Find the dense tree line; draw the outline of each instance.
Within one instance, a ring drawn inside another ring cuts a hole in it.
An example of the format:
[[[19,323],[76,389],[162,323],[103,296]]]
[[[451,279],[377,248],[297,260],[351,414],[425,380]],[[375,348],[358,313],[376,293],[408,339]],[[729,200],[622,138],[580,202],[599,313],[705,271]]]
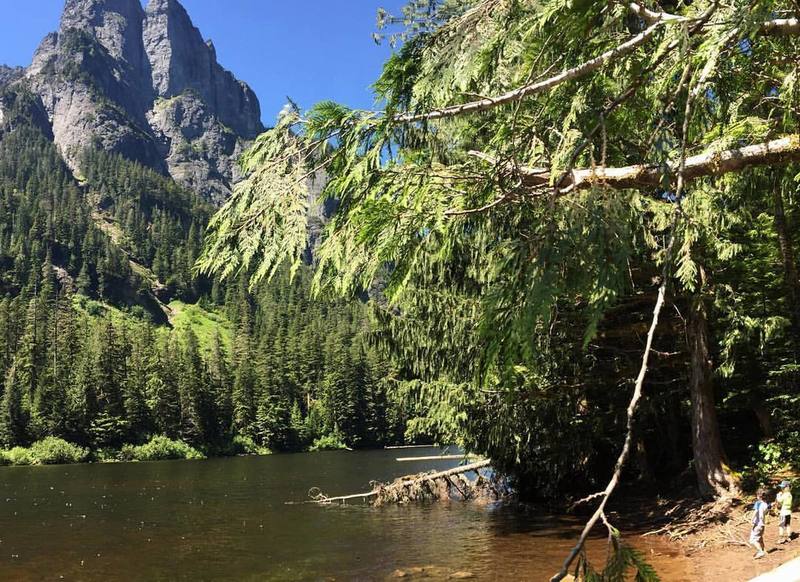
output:
[[[168,288],[163,291],[168,295],[194,301],[203,290],[203,283],[192,275],[194,263],[202,247],[203,233],[211,213],[211,206],[173,181],[139,164],[97,149],[90,149],[85,152],[80,164],[80,171],[85,180],[89,199],[99,217],[113,223],[112,239],[115,234],[122,240],[116,241],[135,262],[151,270],[160,282]]]
[[[37,292],[0,299],[0,335],[3,339],[0,368],[5,379],[0,402],[0,446],[25,446],[51,435],[94,449],[118,449],[125,444],[140,444],[157,434],[180,440],[212,453],[229,452],[236,435],[273,450],[302,450],[324,437],[329,446],[369,447],[400,441],[403,436],[400,410],[387,394],[389,369],[385,359],[367,341],[367,320],[364,305],[343,303],[318,306],[308,304],[308,285],[304,278],[268,285],[252,294],[244,288],[230,293],[231,303],[224,307],[234,322],[231,333],[218,329],[204,346],[191,327],[175,332],[129,316],[104,314],[100,303],[60,293],[50,263],[43,264]]]
[[[18,104],[0,130],[0,373],[0,446],[11,447],[54,436],[94,449],[119,449],[122,445],[143,443],[154,435],[166,435],[212,453],[230,451],[237,437],[273,450],[299,450],[315,444],[332,447],[374,446],[401,439],[403,425],[397,404],[387,396],[388,364],[368,339],[367,308],[360,302],[321,304],[308,301],[310,282],[307,272],[251,290],[244,279],[227,283],[195,276],[193,268],[211,212],[209,205],[153,170],[102,151],[86,150],[74,177],[43,129],[36,125],[29,102],[17,94]],[[173,298],[198,303],[229,318],[231,330],[217,329],[202,345],[192,328],[170,331],[166,303]]]

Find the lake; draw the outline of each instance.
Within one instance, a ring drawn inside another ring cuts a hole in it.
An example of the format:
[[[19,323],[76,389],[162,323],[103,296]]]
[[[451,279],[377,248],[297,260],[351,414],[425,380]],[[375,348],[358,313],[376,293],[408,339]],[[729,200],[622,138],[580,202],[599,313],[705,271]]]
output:
[[[556,570],[576,538],[581,523],[571,518],[556,518],[536,510],[447,502],[425,505],[372,508],[360,503],[346,506],[285,503],[307,499],[309,489],[316,486],[331,496],[369,490],[369,480],[386,480],[409,473],[455,466],[456,461],[396,462],[398,456],[438,454],[438,448],[355,452],[335,452],[171,462],[0,468],[0,580],[335,580],[440,579],[470,575],[477,580],[547,580]],[[632,537],[667,581],[688,580],[685,561],[674,549],[658,539]],[[603,556],[604,540],[593,540],[592,553]]]

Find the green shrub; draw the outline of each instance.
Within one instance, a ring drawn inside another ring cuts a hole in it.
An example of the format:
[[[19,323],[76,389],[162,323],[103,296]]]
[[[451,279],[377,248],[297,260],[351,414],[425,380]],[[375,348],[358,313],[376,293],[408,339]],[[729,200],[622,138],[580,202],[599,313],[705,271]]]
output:
[[[321,451],[344,450],[349,449],[338,434],[329,434],[316,439],[315,439],[309,449],[311,452]]]
[[[36,442],[29,448],[17,447],[4,451],[0,451],[0,465],[42,465],[79,463],[85,461],[90,451],[56,437],[47,437]]]
[[[22,447],[15,447],[4,452],[4,456],[8,461],[9,464],[14,465],[29,465],[33,464],[29,449]]]
[[[56,437],[46,437],[46,438],[36,442],[30,447],[29,452],[32,464],[43,465],[80,463],[87,459],[89,452],[85,449]]]
[[[765,486],[774,480],[775,476],[782,473],[791,467],[790,449],[784,445],[777,442],[760,443],[754,447],[751,462],[742,469],[737,475],[740,481],[740,485],[743,491],[753,493],[760,487]]]
[[[129,445],[124,445],[119,456],[124,460],[131,461],[152,461],[178,459],[196,460],[206,458],[203,454],[186,443],[182,441],[172,440],[165,436],[155,436],[148,443],[139,446]]]
[[[93,450],[92,454],[93,460],[103,463],[112,463],[121,461],[120,455],[121,455],[120,451],[113,448],[106,447],[104,448],[100,448]]]
[[[231,445],[231,454],[236,455],[265,455],[271,452],[268,448],[257,445],[250,437],[239,435],[233,437]]]

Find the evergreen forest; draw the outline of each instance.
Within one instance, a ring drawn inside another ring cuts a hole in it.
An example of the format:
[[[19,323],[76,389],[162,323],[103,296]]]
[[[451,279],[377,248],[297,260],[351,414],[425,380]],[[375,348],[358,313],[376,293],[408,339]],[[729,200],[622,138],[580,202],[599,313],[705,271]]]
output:
[[[123,452],[162,437],[190,447],[153,454],[185,456],[186,449],[205,456],[321,448],[368,447],[400,442],[406,425],[399,406],[387,388],[392,367],[371,340],[366,306],[360,301],[311,302],[310,277],[305,267],[290,282],[287,270],[272,282],[251,288],[246,276],[227,282],[195,275],[193,269],[213,207],[168,178],[120,156],[92,148],[82,153],[79,174],[74,176],[37,120],[23,91],[5,95],[14,101],[13,117],[0,132],[0,376],[4,379],[0,409],[0,448],[27,447],[55,436],[101,459],[118,459]],[[3,456],[5,462],[37,462],[23,454]]]

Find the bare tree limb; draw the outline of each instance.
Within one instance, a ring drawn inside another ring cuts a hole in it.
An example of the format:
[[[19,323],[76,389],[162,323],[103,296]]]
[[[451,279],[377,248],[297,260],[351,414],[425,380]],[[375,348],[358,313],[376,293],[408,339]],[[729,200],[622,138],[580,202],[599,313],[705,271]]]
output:
[[[800,159],[800,134],[792,134],[767,142],[720,151],[711,151],[686,158],[682,174],[686,181],[738,171],[748,167],[783,164]],[[662,184],[665,167],[660,166],[639,164],[620,167],[602,167],[574,169],[564,177],[562,194],[575,190],[587,189],[599,185],[614,189],[637,189],[645,187],[656,187]],[[551,174],[539,168],[533,168],[520,165],[515,165],[506,169],[516,172],[527,187],[539,187],[550,184]],[[480,152],[474,152],[473,155],[489,163],[497,163],[493,156]],[[671,162],[666,169],[676,177],[680,170],[680,162]]]
[[[627,5],[629,9],[647,23],[652,24],[659,21],[668,21],[683,22],[689,20],[685,17],[664,12],[654,11],[636,2],[631,2]]]
[[[495,97],[487,97],[466,103],[442,108],[419,114],[407,114],[396,116],[395,121],[399,123],[409,123],[434,120],[470,113],[482,112],[501,105],[515,102],[529,96],[547,91],[563,83],[583,77],[597,70],[607,63],[619,57],[629,54],[649,40],[666,21],[657,21],[642,32],[623,43],[581,64],[546,79],[532,83],[517,89]]]
[[[775,36],[800,34],[800,20],[797,18],[781,18],[765,21],[761,23],[759,33],[766,35]],[[646,24],[653,24],[657,22],[686,22],[688,18],[678,15],[652,10],[636,2],[629,2],[628,7],[631,11],[642,19]]]
[[[469,464],[460,466],[446,470],[437,472],[425,473],[419,475],[406,477],[398,480],[386,486],[380,484],[372,490],[368,492],[334,497],[328,497],[320,493],[317,489],[317,494],[311,495],[312,499],[304,503],[311,503],[326,504],[354,499],[367,499],[378,497],[385,488],[390,488],[399,489],[428,481],[455,476],[470,472],[476,472],[480,469],[487,468],[491,466],[491,460],[486,459]]]
[[[772,35],[776,36],[787,35],[794,35],[800,33],[800,20],[797,18],[787,18],[785,19],[776,19],[764,22],[761,27],[761,32],[766,35]]]
[[[462,216],[481,213],[485,212],[504,202],[509,199],[509,194],[505,194],[480,207],[465,209],[453,209],[445,211],[444,215],[448,217]]]
[[[661,310],[665,299],[667,279],[664,278],[659,288],[657,300],[654,308],[652,322],[648,334],[639,374],[636,380],[635,389],[627,410],[627,431],[626,438],[616,464],[613,475],[605,489],[601,494],[602,500],[592,516],[586,524],[578,541],[565,560],[559,572],[551,578],[551,582],[558,582],[565,578],[572,563],[582,550],[589,534],[598,521],[602,519],[605,524],[611,529],[605,518],[605,510],[606,504],[619,482],[623,468],[629,456],[633,434],[633,421],[638,404],[642,396],[642,389],[648,366],[649,357]]]

